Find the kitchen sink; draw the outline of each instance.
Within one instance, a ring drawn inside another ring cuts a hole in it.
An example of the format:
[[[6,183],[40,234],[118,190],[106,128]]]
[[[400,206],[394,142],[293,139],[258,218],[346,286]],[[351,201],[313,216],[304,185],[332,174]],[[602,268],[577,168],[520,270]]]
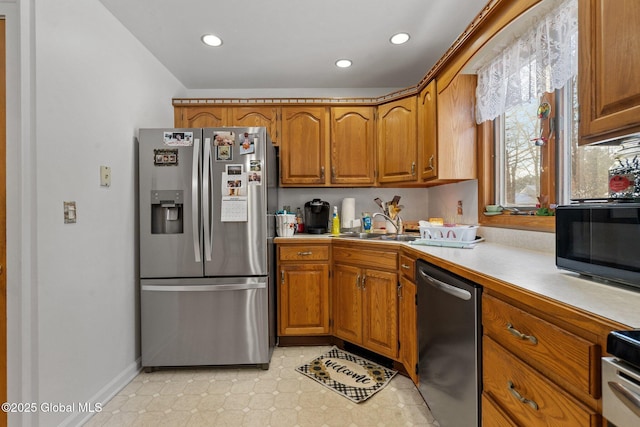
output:
[[[336,237],[342,238],[346,238],[366,240],[373,239],[379,240],[400,241],[407,242],[415,240],[419,237],[408,234],[392,234],[374,233],[352,232],[342,233]]]
[[[407,234],[386,234],[380,236],[380,240],[392,240],[399,241],[408,242],[416,240],[418,236]]]
[[[341,233],[338,237],[344,238],[365,239],[373,239],[380,238],[387,235],[380,233],[376,233],[370,232],[372,233],[358,232],[348,232],[346,233]]]

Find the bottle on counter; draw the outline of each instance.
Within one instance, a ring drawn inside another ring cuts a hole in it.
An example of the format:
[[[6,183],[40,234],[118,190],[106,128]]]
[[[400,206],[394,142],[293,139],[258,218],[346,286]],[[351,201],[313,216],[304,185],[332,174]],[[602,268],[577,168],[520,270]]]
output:
[[[331,234],[334,235],[339,235],[340,233],[340,221],[338,213],[338,207],[334,205],[333,212],[332,221]]]
[[[362,227],[364,232],[368,233],[372,232],[372,221],[371,214],[368,212],[363,212],[362,215]]]
[[[297,234],[298,233],[303,233],[304,231],[304,224],[302,212],[300,207],[299,206],[296,210]]]

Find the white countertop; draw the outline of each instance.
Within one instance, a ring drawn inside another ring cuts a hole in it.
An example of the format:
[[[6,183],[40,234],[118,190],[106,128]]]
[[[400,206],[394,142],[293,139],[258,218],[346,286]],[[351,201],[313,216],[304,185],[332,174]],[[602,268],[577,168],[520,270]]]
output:
[[[409,246],[415,250],[474,271],[486,276],[558,301],[625,325],[631,328],[640,328],[640,290],[636,291],[628,288],[605,284],[581,277],[577,274],[557,269],[554,254],[529,250],[487,242],[478,243],[473,249],[465,249],[412,245],[408,243],[397,243],[395,244]],[[330,235],[299,234],[290,239],[311,238],[332,239]]]
[[[463,249],[410,245],[414,249],[504,282],[626,325],[632,328],[640,328],[640,292],[623,287],[605,284],[581,277],[576,273],[560,270],[555,266],[555,255],[486,242],[482,242],[472,249]]]

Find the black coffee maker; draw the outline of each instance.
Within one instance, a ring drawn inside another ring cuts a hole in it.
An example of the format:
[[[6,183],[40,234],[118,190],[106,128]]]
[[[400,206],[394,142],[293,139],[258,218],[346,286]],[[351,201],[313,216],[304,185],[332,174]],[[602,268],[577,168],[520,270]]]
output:
[[[322,234],[327,232],[328,223],[329,221],[330,205],[328,202],[317,199],[312,199],[314,200],[305,203],[305,229],[307,233],[314,234]]]

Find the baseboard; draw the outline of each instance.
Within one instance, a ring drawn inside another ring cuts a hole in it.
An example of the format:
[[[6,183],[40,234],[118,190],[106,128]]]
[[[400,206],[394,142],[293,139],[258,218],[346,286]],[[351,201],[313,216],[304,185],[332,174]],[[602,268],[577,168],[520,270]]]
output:
[[[134,378],[141,372],[141,358],[132,363],[118,375],[93,396],[85,400],[92,403],[91,407],[96,408],[96,404],[100,403],[102,408],[120,391]],[[73,413],[62,422],[58,427],[75,426],[81,426],[89,420],[96,412],[77,412]]]

